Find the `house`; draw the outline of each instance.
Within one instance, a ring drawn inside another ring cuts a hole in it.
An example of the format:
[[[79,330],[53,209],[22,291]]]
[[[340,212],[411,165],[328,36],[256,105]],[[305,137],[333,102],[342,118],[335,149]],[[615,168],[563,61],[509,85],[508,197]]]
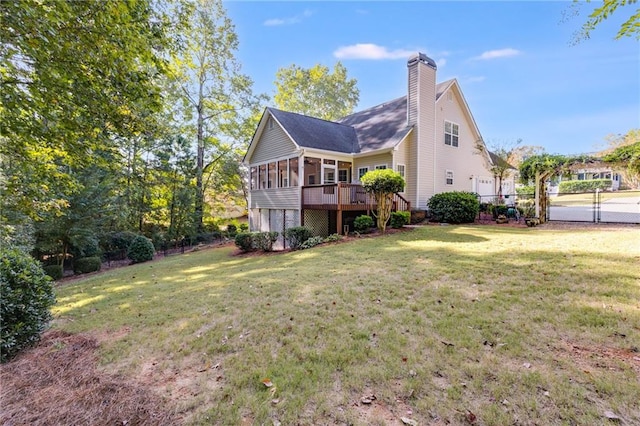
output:
[[[370,170],[390,168],[401,174],[407,182],[403,192],[395,195],[394,205],[397,210],[426,209],[429,198],[437,193],[452,191],[469,191],[484,195],[496,195],[495,180],[490,171],[491,159],[486,149],[479,152],[476,147],[479,140],[483,147],[482,137],[456,79],[436,84],[437,65],[430,57],[420,53],[408,59],[408,91],[406,95],[333,122],[266,107],[243,161],[249,170],[249,222],[251,231],[282,231],[293,226],[305,225],[319,235],[344,232],[356,216],[373,209],[372,200],[359,184],[361,177]]]

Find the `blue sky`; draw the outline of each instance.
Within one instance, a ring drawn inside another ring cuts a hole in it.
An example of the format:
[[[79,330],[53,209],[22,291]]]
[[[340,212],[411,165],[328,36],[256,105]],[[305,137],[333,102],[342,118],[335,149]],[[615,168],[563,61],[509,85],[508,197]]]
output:
[[[338,60],[347,68],[349,77],[357,78],[360,94],[359,111],[406,94],[407,77],[406,61],[411,54],[420,51],[432,57],[438,65],[437,81],[457,78],[485,141],[490,146],[509,144],[521,138],[524,145],[541,145],[549,153],[570,154],[590,152],[604,145],[606,135],[624,133],[633,128],[640,128],[640,42],[632,38],[613,40],[620,23],[633,12],[634,5],[622,8],[593,32],[591,38],[573,46],[572,37],[597,3],[573,5],[569,2],[477,2],[382,2],[376,1],[342,2],[335,1],[313,2],[225,1],[226,12],[234,22],[240,43],[237,57],[242,64],[242,71],[253,79],[255,91],[273,96],[275,75],[278,69],[293,64],[308,68],[318,63],[332,67]],[[580,16],[571,15],[576,9]]]

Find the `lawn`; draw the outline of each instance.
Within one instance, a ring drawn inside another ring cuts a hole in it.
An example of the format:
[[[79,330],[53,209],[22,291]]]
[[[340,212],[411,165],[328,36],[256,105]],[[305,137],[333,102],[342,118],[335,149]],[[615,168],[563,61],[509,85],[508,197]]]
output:
[[[236,256],[234,247],[203,250],[150,263],[112,270],[57,288],[54,330],[99,336],[99,370],[150,387],[185,424],[306,424],[438,424],[514,425],[603,424],[614,415],[626,424],[640,424],[640,227],[561,230],[546,225],[535,228],[504,228],[493,226],[427,226],[387,236],[357,239],[302,251],[261,256]]]
[[[580,193],[578,194],[561,194],[550,196],[551,205],[556,206],[581,206],[585,205],[589,206],[593,205],[594,199],[594,193]],[[624,199],[624,200],[637,198],[640,202],[640,191],[634,190],[626,191],[600,192],[600,202],[614,201],[618,199]]]

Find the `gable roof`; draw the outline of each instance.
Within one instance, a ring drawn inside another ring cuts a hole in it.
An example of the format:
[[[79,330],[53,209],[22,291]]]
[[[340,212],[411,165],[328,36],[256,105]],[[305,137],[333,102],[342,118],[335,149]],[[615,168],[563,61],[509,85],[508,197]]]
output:
[[[273,108],[267,108],[267,110],[289,135],[298,146],[332,151],[346,153],[353,153],[358,152],[358,142],[356,133],[353,127],[304,115],[284,111]]]

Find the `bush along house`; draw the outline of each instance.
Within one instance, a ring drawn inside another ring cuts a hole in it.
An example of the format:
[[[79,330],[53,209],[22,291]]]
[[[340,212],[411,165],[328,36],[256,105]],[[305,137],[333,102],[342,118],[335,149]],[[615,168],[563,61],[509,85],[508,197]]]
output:
[[[477,144],[482,138],[456,79],[436,84],[436,63],[420,52],[408,60],[408,91],[406,95],[333,122],[266,107],[243,161],[249,170],[249,222],[251,231],[277,231],[282,234],[286,228],[304,225],[320,236],[352,230],[353,218],[375,209],[372,198],[361,188],[360,179],[369,170],[392,168],[404,177],[406,185],[402,192],[395,194],[393,206],[395,210],[426,209],[428,199],[437,192],[468,191],[484,195],[496,194],[495,179],[490,171],[491,159],[487,150],[478,151]]]

